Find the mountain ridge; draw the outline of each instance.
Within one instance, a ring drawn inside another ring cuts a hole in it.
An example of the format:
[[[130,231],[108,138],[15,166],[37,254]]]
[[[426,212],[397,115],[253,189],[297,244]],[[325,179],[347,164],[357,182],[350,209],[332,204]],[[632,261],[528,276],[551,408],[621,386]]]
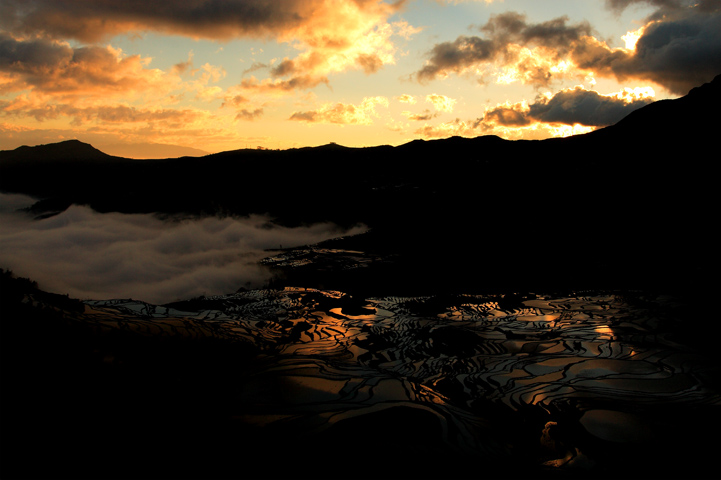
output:
[[[677,130],[686,131],[690,129],[689,122],[675,122],[666,125],[661,119],[669,115],[668,111],[673,110],[675,116],[682,116],[691,107],[701,116],[702,121],[690,122],[691,126],[701,129],[705,133],[711,133],[718,122],[718,115],[714,115],[712,109],[703,109],[703,105],[713,104],[715,99],[717,106],[721,100],[721,74],[710,82],[691,89],[687,95],[674,99],[659,100],[635,110],[615,124],[588,133],[562,138],[551,138],[531,141],[539,142],[565,140],[607,135],[611,132],[638,129],[645,133],[653,128],[671,132],[670,125]],[[35,146],[22,146],[12,150],[0,150],[0,162],[4,162],[11,158],[30,157],[38,158],[47,155],[54,155],[56,159],[80,159],[110,158],[134,160],[130,158],[110,155],[87,143],[75,139]],[[364,147],[350,147],[331,142],[325,145],[300,147],[283,150],[249,149],[239,149],[198,156],[191,156],[143,159],[144,160],[170,160],[178,158],[201,158],[232,154],[245,153],[309,150],[353,150],[388,147],[395,148],[409,147],[433,142],[459,143],[459,139],[472,140],[483,138],[487,141],[523,142],[525,140],[507,140],[495,135],[483,135],[475,137],[466,137],[454,136],[441,139],[415,139],[397,146],[379,145]],[[667,112],[658,112],[663,108]],[[647,126],[640,128],[645,122]]]
[[[718,182],[721,172],[716,139],[721,115],[721,76],[693,92],[688,97],[660,102],[641,108],[616,125],[574,137],[540,140],[506,140],[493,136],[412,141],[402,145],[355,148],[332,145],[286,150],[237,150],[199,157],[153,160],[133,160],[101,156],[82,142],[63,145],[83,149],[93,159],[56,162],[9,162],[0,154],[0,190],[42,198],[30,211],[38,217],[56,214],[71,205],[87,205],[98,212],[144,213],[166,216],[266,215],[276,224],[290,227],[330,222],[346,228],[364,224],[370,232],[337,245],[394,260],[366,273],[318,272],[316,286],[352,284],[353,288],[390,288],[402,278],[411,290],[504,287],[522,288],[551,284],[595,287],[626,285],[696,285],[709,275],[717,278],[721,237],[716,221],[721,217]],[[654,133],[654,124],[669,129],[681,121],[680,134]],[[292,283],[294,272],[280,272]]]
[[[564,183],[583,181],[598,183],[602,180],[629,184],[658,175],[661,170],[675,170],[678,176],[663,181],[695,181],[688,176],[697,174],[675,160],[682,158],[691,163],[704,163],[707,148],[713,148],[721,111],[721,74],[711,82],[693,89],[684,97],[656,102],[636,110],[616,124],[587,134],[541,140],[506,140],[496,136],[461,137],[427,140],[417,139],[398,146],[383,145],[357,148],[333,144],[284,150],[241,149],[194,157],[141,160],[111,156],[80,140],[0,151],[0,191],[28,194],[40,198],[61,199],[64,204],[85,204],[102,211],[213,214],[220,212],[239,214],[267,213],[282,219],[303,223],[322,220],[342,222],[342,208],[352,212],[345,221],[369,221],[349,200],[354,195],[362,202],[372,196],[377,207],[381,201],[406,203],[402,194],[416,195],[419,188],[429,195],[478,188],[474,183],[478,178],[487,194],[500,194],[506,184],[532,191],[539,182]],[[304,215],[290,211],[281,196],[305,198],[327,212],[315,215],[307,208]],[[333,208],[324,199],[339,196],[344,207]],[[701,167],[716,171],[713,163]],[[676,128],[681,132],[675,135],[668,131]],[[98,179],[87,183],[86,178]]]
[[[46,160],[50,156],[52,160],[96,160],[110,158],[115,158],[96,148],[89,144],[76,139],[72,139],[59,142],[34,146],[21,146],[13,150],[0,151],[0,161],[4,162],[15,161],[29,161]]]

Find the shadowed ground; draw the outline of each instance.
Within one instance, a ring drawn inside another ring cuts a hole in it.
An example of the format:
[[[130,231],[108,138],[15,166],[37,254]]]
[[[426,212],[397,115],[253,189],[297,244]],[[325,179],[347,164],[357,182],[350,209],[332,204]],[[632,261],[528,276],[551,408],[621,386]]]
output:
[[[258,290],[160,307],[130,300],[80,302],[44,293],[17,279],[4,279],[2,307],[2,416],[3,438],[3,478],[499,478],[649,478],[713,478],[721,404],[718,362],[704,348],[694,311],[675,298],[590,292],[567,297],[466,295],[365,298],[312,289]]]

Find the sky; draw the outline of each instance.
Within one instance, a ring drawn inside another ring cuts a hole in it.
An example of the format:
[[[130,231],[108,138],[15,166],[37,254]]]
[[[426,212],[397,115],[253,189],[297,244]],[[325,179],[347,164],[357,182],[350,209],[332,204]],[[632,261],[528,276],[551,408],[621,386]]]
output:
[[[414,140],[463,136],[496,135],[508,139],[538,139],[583,133],[615,123],[633,110],[656,100],[679,97],[721,73],[721,0],[183,0],[0,0],[0,150],[77,139],[111,154],[135,158],[158,158],[250,148],[283,149],[337,143],[348,146],[397,145]]]

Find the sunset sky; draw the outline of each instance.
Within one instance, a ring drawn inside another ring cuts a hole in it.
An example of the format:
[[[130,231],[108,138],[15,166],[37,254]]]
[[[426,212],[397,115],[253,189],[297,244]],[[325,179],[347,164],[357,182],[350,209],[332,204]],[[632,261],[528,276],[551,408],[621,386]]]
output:
[[[107,153],[137,158],[173,156],[258,147],[283,149],[336,142],[345,146],[396,145],[415,139],[494,134],[509,139],[536,139],[586,132],[616,122],[632,110],[655,100],[678,97],[721,73],[721,1],[717,0],[211,0],[158,1],[136,0],[0,0],[0,150],[72,139],[88,142]],[[197,150],[180,150],[148,144],[188,147]]]

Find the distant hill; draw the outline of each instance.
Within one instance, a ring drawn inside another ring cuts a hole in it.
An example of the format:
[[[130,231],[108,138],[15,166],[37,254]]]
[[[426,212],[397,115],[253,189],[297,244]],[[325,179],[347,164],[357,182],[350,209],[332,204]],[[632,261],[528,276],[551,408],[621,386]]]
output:
[[[29,168],[29,164],[78,161],[83,162],[85,161],[106,160],[112,157],[90,145],[77,140],[68,140],[62,142],[31,147],[23,146],[7,151],[0,151],[0,168],[6,169],[8,165],[20,163],[25,163]]]
[[[101,147],[102,150],[113,155],[136,159],[150,159],[177,158],[187,156],[191,156],[198,157],[208,155],[207,151],[189,147],[174,145],[151,143],[139,143],[127,144],[118,143],[114,144],[108,144]]]
[[[108,155],[90,145],[76,140],[0,152],[0,191],[66,198],[70,202],[91,204],[102,210],[183,212],[212,214],[218,209],[244,214],[265,211],[284,217],[314,215],[314,210],[331,208],[323,199],[325,195],[317,190],[358,195],[366,202],[368,195],[418,188],[445,189],[468,182],[481,181],[485,190],[511,180],[537,182],[547,175],[549,181],[558,181],[571,171],[596,176],[598,168],[613,175],[616,169],[641,175],[647,174],[646,168],[660,168],[679,159],[705,158],[703,147],[715,145],[721,122],[721,75],[709,83],[694,89],[681,99],[658,101],[635,111],[616,124],[584,135],[535,141],[507,141],[494,136],[470,138],[455,137],[431,141],[417,140],[396,147],[386,146],[354,148],[333,144],[280,151],[243,149],[195,158],[177,158],[139,162],[126,158]],[[283,198],[301,192],[304,198],[318,200],[319,204],[302,212],[287,212]],[[130,198],[114,199],[120,191],[130,194]],[[96,180],[97,184],[85,181],[85,175]],[[133,200],[142,198],[142,208]],[[338,216],[328,211],[328,219]]]
[[[634,276],[668,278],[678,274],[696,275],[718,266],[721,161],[718,152],[718,136],[721,131],[721,75],[682,98],[655,102],[633,112],[615,125],[583,135],[537,141],[510,141],[491,136],[413,141],[403,145],[351,148],[334,145],[278,151],[243,149],[193,158],[135,160],[113,157],[77,141],[0,152],[0,191],[32,194],[47,199],[35,209],[39,213],[75,203],[88,205],[98,211],[203,215],[267,213],[285,226],[330,221],[343,225],[364,223],[372,228],[359,249],[402,253],[404,273],[429,282],[453,265],[457,282],[514,280],[544,277],[598,279],[617,276],[622,267],[631,272],[623,278],[633,283]]]

